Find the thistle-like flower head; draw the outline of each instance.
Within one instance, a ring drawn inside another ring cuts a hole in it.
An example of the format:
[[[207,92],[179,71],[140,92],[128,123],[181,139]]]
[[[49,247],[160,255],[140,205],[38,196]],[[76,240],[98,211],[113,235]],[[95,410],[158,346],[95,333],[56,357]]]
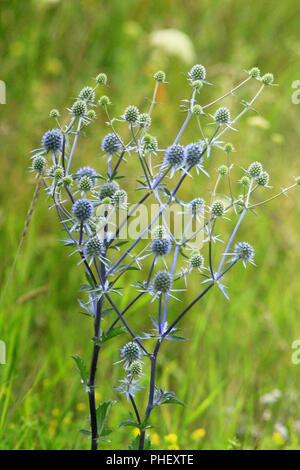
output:
[[[171,251],[172,245],[171,241],[167,238],[158,238],[154,240],[153,240],[151,245],[151,249],[153,253],[159,256],[164,256],[168,254]]]
[[[75,117],[83,117],[86,115],[87,109],[86,101],[82,100],[77,100],[73,105],[71,109],[72,112]]]
[[[89,166],[86,166],[81,168],[75,173],[74,177],[78,180],[81,180],[84,176],[89,177],[93,184],[94,187],[95,185],[97,180],[98,174],[98,172],[94,169]]]
[[[184,163],[185,157],[185,151],[183,146],[179,144],[175,144],[167,148],[166,152],[165,153],[165,161],[170,165],[173,167],[182,165]]]
[[[185,154],[186,162],[188,166],[193,166],[200,162],[202,157],[202,145],[199,143],[191,143],[185,147]]]
[[[252,78],[256,79],[260,77],[260,69],[258,67],[254,67],[248,71],[249,76]]]
[[[156,152],[158,149],[158,144],[157,139],[156,137],[149,134],[146,134],[143,138],[143,143],[142,143],[144,151],[148,152],[149,153],[156,153]]]
[[[263,169],[263,167],[261,163],[257,161],[251,163],[248,169],[248,175],[253,178],[254,178],[258,177],[261,173]]]
[[[269,86],[273,84],[274,80],[274,75],[271,73],[267,73],[261,78],[261,82],[266,86]]]
[[[167,293],[171,288],[172,281],[169,272],[165,270],[164,270],[156,273],[156,274],[153,281],[153,286],[155,291],[161,293]]]
[[[253,263],[253,260],[255,255],[255,251],[253,247],[248,243],[246,242],[239,242],[235,244],[234,251],[236,258],[241,259],[242,259],[244,263],[249,262]]]
[[[33,161],[32,168],[39,173],[41,173],[45,167],[46,165],[46,160],[42,155],[35,157]]]
[[[119,186],[117,182],[113,181],[110,181],[100,186],[99,193],[99,199],[102,200],[107,197],[111,198],[119,189]]]
[[[139,116],[139,111],[137,107],[135,106],[128,106],[125,110],[124,114],[124,118],[127,122],[131,123],[135,123],[138,120]]]
[[[95,80],[96,80],[96,82],[100,85],[106,85],[107,81],[107,75],[105,73],[102,73],[98,74]]]
[[[165,82],[166,78],[166,75],[164,71],[160,70],[156,72],[153,77],[155,81],[160,82],[158,83]]]
[[[116,208],[121,208],[126,206],[127,202],[127,192],[124,190],[117,190],[112,196],[112,202]]]
[[[114,133],[111,133],[106,135],[103,139],[101,143],[101,146],[102,150],[111,155],[116,153],[120,151],[122,147],[122,145],[119,136]]]
[[[123,359],[125,364],[125,368],[128,369],[135,361],[139,361],[142,355],[142,352],[140,348],[136,343],[132,341],[133,342],[128,342],[121,350],[120,354]]]
[[[94,236],[94,237],[89,239],[84,246],[84,251],[87,257],[96,258],[98,258],[105,253],[105,247],[103,242],[98,236]]]
[[[269,176],[268,172],[264,171],[262,171],[259,176],[256,177],[255,180],[256,183],[261,186],[267,186],[269,182]]]
[[[147,113],[143,113],[139,115],[138,119],[138,123],[139,127],[146,128],[150,127],[151,123],[151,118]]]
[[[189,203],[191,210],[192,214],[195,216],[203,211],[205,203],[205,201],[201,198],[196,198]]]
[[[229,121],[230,123],[230,112],[228,108],[224,107],[220,107],[216,112],[214,116],[215,121],[219,123],[220,124],[227,124]]]
[[[85,86],[80,92],[79,95],[80,100],[83,100],[88,102],[89,103],[93,103],[95,99],[95,93],[93,88],[89,86]]]
[[[80,191],[87,192],[92,190],[94,184],[92,180],[89,176],[85,175],[79,181],[79,187]]]
[[[196,268],[199,269],[202,267],[203,267],[204,261],[204,259],[200,252],[196,250],[192,252],[190,259],[190,263],[192,268]]]
[[[59,129],[53,129],[48,131],[42,136],[41,142],[46,151],[57,151],[62,149],[63,137]]]
[[[130,369],[129,371],[131,376],[137,378],[141,376],[143,371],[142,365],[140,361],[133,361],[130,367]]]
[[[225,211],[225,206],[223,201],[219,200],[218,200],[214,202],[211,207],[211,212],[215,217],[219,217],[223,216],[223,215]]]
[[[87,199],[81,198],[83,199],[79,199],[73,204],[72,211],[75,216],[80,223],[82,223],[89,219],[92,215],[94,211],[94,207],[92,203],[92,202]]]
[[[189,76],[193,81],[198,80],[205,80],[206,76],[206,70],[204,66],[200,64],[195,64],[191,69],[189,73]]]

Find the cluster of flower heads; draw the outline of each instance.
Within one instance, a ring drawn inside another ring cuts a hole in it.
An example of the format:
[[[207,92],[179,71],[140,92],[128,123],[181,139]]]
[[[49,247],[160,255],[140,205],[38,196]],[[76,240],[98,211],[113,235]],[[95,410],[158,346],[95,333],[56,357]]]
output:
[[[260,186],[263,186],[268,187],[269,180],[269,176],[268,172],[263,170],[263,167],[261,163],[257,161],[256,161],[252,163],[251,163],[248,169],[247,174],[250,178],[254,179],[255,183]]]
[[[135,396],[135,392],[143,388],[138,384],[140,379],[143,374],[143,370],[142,351],[139,345],[135,341],[130,341],[122,347],[120,351],[121,361],[127,374],[125,378],[119,382],[122,384],[118,387],[116,389],[125,394],[128,400],[130,396],[133,397]]]

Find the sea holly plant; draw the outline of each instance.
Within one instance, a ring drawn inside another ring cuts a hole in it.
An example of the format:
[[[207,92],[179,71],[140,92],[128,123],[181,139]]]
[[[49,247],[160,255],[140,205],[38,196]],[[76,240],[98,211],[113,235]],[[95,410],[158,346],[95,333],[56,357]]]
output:
[[[61,226],[65,232],[66,256],[71,253],[87,280],[81,287],[79,303],[81,311],[90,319],[93,329],[87,341],[92,340],[92,355],[89,367],[79,356],[73,356],[89,401],[89,428],[81,431],[91,439],[91,449],[96,450],[103,440],[107,440],[111,431],[107,425],[113,402],[108,400],[96,407],[95,393],[97,368],[101,375],[101,363],[108,361],[125,372],[119,383],[113,384],[115,393],[129,402],[133,412],[119,425],[136,427],[140,433],[130,445],[129,449],[147,449],[151,446],[148,430],[151,426],[151,416],[157,408],[166,404],[184,405],[173,391],[165,390],[156,371],[164,341],[186,341],[181,332],[184,319],[203,298],[215,287],[228,299],[229,295],[225,280],[227,273],[240,262],[246,267],[255,263],[255,251],[249,241],[238,239],[238,229],[247,216],[252,217],[262,206],[300,184],[300,176],[288,186],[273,194],[268,173],[261,162],[255,161],[250,164],[232,162],[233,145],[226,140],[227,134],[238,132],[239,122],[247,112],[254,112],[254,104],[265,89],[273,86],[273,75],[269,73],[262,75],[257,67],[247,71],[244,79],[232,89],[209,103],[203,102],[203,90],[210,87],[204,66],[196,63],[187,74],[187,99],[183,101],[184,120],[176,136],[171,140],[165,136],[160,142],[151,130],[152,114],[157,104],[157,94],[159,86],[167,86],[166,75],[162,70],[154,74],[154,92],[149,108],[140,110],[136,105],[130,105],[115,117],[111,118],[111,99],[105,94],[96,95],[107,83],[107,76],[103,73],[98,75],[93,86],[84,86],[68,110],[67,122],[63,123],[58,109],[50,110],[50,116],[56,124],[42,136],[41,147],[33,152],[31,168],[36,175],[39,184],[44,186],[51,209],[56,211]],[[94,153],[99,157],[94,169],[86,156],[82,167],[78,163],[78,141],[87,135],[87,129],[97,120],[96,107],[98,113],[104,113],[107,129],[100,129],[102,136]],[[253,81],[255,91],[250,99],[237,104],[242,108],[236,116],[224,104],[225,99],[230,96],[237,100],[237,91]],[[142,327],[132,312],[138,310],[140,299],[148,298],[149,315]],[[139,230],[131,234],[128,225],[142,208],[146,208],[147,218]],[[106,341],[122,341],[123,345],[111,360],[105,353]],[[128,197],[128,178],[132,179],[132,165],[138,169],[135,191]],[[184,223],[172,225],[167,215],[171,205]],[[136,395],[147,394],[147,409],[138,409]],[[188,125],[195,135],[192,142],[184,141],[184,132]],[[223,163],[215,172],[214,157],[216,153],[224,155]],[[198,192],[191,194],[188,183],[196,177]],[[191,276],[197,279],[197,290],[195,294],[189,290]],[[183,187],[189,199],[181,199]],[[148,218],[153,204],[157,211]],[[147,360],[151,367],[143,369]],[[147,330],[150,315],[152,326]],[[145,371],[150,369],[148,378]]]

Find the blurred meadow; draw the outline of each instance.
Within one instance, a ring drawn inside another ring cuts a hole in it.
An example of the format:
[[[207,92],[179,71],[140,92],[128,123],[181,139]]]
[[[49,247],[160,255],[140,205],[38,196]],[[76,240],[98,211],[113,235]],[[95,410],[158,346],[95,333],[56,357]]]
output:
[[[15,255],[34,188],[34,176],[28,172],[30,151],[39,146],[41,135],[54,124],[48,116],[51,108],[58,108],[62,115],[83,86],[93,84],[92,78],[102,71],[109,76],[109,88],[105,90],[113,102],[111,113],[119,116],[127,105],[134,104],[147,109],[153,88],[152,74],[158,69],[166,70],[168,84],[161,87],[153,118],[152,131],[163,148],[171,143],[184,117],[178,105],[191,95],[185,76],[194,63],[205,64],[212,87],[206,87],[200,97],[204,104],[224,93],[245,77],[244,70],[257,66],[264,72],[273,72],[279,86],[267,88],[254,107],[259,113],[250,112],[238,123],[239,132],[227,134],[237,150],[232,159],[245,168],[254,160],[261,160],[271,175],[272,190],[264,190],[261,199],[274,193],[281,186],[288,186],[299,173],[299,106],[291,103],[292,83],[300,77],[299,65],[300,53],[298,2],[293,0],[249,2],[230,0],[201,1],[99,0],[0,0],[1,22],[1,78],[6,84],[6,105],[0,105],[1,171],[0,200],[0,282],[3,287]],[[300,339],[299,194],[297,188],[286,198],[278,199],[245,220],[239,232],[239,240],[245,239],[256,248],[256,265],[245,270],[241,264],[231,271],[226,280],[230,295],[229,303],[216,288],[188,314],[184,323],[184,335],[192,339],[185,344],[168,342],[162,348],[158,370],[159,386],[175,391],[178,398],[187,403],[186,407],[165,406],[153,412],[151,422],[159,426],[151,431],[153,448],[208,449],[300,449],[300,367],[291,363],[292,341]],[[42,192],[10,285],[1,304],[0,337],[7,344],[7,365],[0,365],[0,449],[88,449],[90,441],[77,430],[87,427],[88,402],[71,356],[78,353],[89,363],[92,349],[92,322],[79,313],[78,290],[83,279],[81,271],[60,241],[61,231],[54,211],[48,211],[46,199]],[[108,342],[102,354],[97,375],[97,401],[117,400],[111,414],[112,441],[103,448],[124,449],[133,435],[131,428],[117,429],[119,421],[128,417],[129,404],[113,388],[121,377],[121,367],[110,365],[119,359],[116,345],[123,346],[125,340],[122,335],[116,342]],[[98,120],[87,129],[87,138],[82,137],[77,148],[76,166],[91,164],[101,172],[99,143],[107,131],[103,114],[97,109]],[[149,324],[150,304],[146,296],[129,314],[135,325]],[[207,180],[192,179],[181,194],[184,198],[205,197]],[[236,113],[240,108],[240,100],[252,98],[258,84],[250,82],[249,87],[223,102]],[[223,152],[215,151],[208,164],[211,172],[223,162]],[[129,191],[139,170],[138,162],[130,161]],[[192,121],[182,139],[184,144],[194,139],[196,126]],[[197,275],[186,295],[192,299],[200,289]],[[145,407],[147,397],[143,391],[136,400]],[[174,302],[174,316],[181,306]],[[131,299],[130,287],[123,295]],[[241,176],[236,167],[236,180]]]

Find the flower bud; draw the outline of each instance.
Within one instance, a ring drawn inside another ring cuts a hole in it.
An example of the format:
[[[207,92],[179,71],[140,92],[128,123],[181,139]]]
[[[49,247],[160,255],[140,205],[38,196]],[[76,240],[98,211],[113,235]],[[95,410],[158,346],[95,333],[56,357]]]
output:
[[[142,364],[138,361],[133,361],[130,367],[130,374],[134,377],[140,377],[142,374],[143,369],[142,368]]]
[[[249,76],[252,78],[256,79],[260,77],[260,69],[258,67],[254,67],[248,71]]]
[[[223,216],[223,215],[225,211],[225,207],[223,201],[219,200],[213,203],[211,207],[211,212],[214,216],[219,217]]]
[[[224,176],[228,175],[229,171],[229,169],[227,165],[222,165],[217,169],[219,170],[217,170],[220,176]]]
[[[80,179],[79,183],[79,187],[80,191],[86,192],[90,191],[93,187],[93,183],[90,177],[88,176],[84,176]]]
[[[266,73],[261,79],[262,83],[266,86],[268,86],[272,85],[273,81],[274,81],[274,77],[272,73]]]
[[[104,95],[99,98],[98,103],[100,106],[105,107],[111,104],[111,102],[108,96]]]
[[[42,156],[38,156],[34,158],[32,166],[34,170],[40,173],[42,172],[46,165],[46,159]]]
[[[190,263],[192,268],[196,268],[198,269],[202,267],[204,263],[204,261],[203,257],[200,253],[200,252],[196,250],[192,252],[190,259]]]
[[[203,110],[201,106],[202,105],[197,104],[195,105],[194,105],[192,109],[192,113],[197,116],[201,116],[199,115],[203,114]]]
[[[224,151],[229,154],[230,153],[234,151],[234,148],[232,144],[228,142],[229,143],[226,143],[224,147]]]
[[[150,127],[151,123],[151,118],[147,113],[143,113],[139,115],[138,122],[139,127],[145,128]]]
[[[101,85],[106,85],[107,83],[107,75],[105,73],[101,73],[97,75],[96,79],[95,79],[98,84]]]
[[[53,118],[57,118],[60,117],[60,114],[58,110],[56,109],[52,109],[49,113],[49,117]]]
[[[200,92],[201,88],[202,90],[203,85],[202,81],[198,80],[194,80],[196,81],[193,81],[191,85],[192,85],[192,88],[196,90],[198,92]]]
[[[164,71],[160,70],[156,72],[153,77],[155,81],[159,82],[160,83],[165,82],[166,78],[166,75]]]
[[[127,192],[124,190],[117,190],[113,195],[112,197],[112,201],[116,208],[124,207],[127,203]]]

